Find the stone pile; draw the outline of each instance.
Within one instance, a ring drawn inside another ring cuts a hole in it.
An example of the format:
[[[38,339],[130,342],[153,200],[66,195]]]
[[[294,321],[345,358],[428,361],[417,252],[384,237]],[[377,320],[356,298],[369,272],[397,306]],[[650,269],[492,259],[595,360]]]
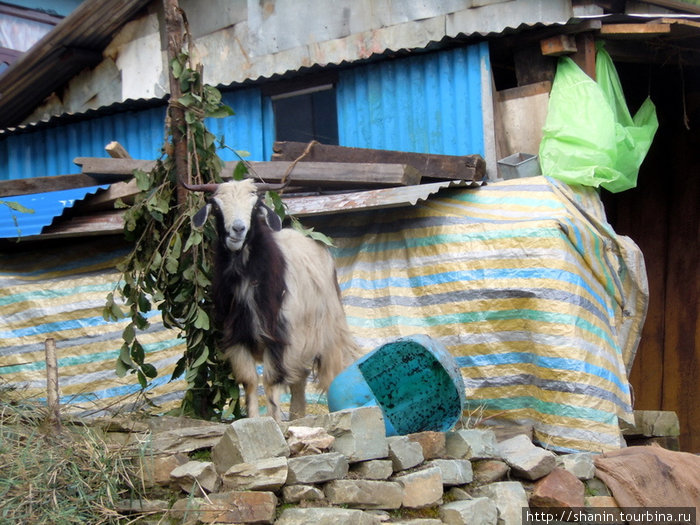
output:
[[[240,419],[229,425],[211,425],[151,434],[150,441],[142,441],[142,476],[147,484],[176,487],[184,494],[173,506],[164,501],[125,502],[123,510],[159,509],[184,523],[368,524],[386,523],[437,524],[476,524],[509,525],[522,523],[522,509],[548,507],[615,506],[614,500],[601,482],[594,477],[593,455],[584,453],[560,456],[534,445],[528,436],[520,433],[499,442],[491,429],[464,429],[447,432],[427,432],[387,438],[380,408],[367,407],[303,418],[280,426],[271,418]],[[211,448],[208,460],[192,460],[188,453],[201,448]],[[398,517],[408,515],[415,518],[403,521]]]

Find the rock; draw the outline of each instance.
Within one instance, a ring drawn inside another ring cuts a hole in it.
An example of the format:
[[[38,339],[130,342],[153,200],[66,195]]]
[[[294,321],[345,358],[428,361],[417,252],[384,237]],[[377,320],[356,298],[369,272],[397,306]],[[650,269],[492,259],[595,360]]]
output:
[[[519,482],[511,481],[506,482],[497,482],[475,488],[472,495],[490,498],[495,504],[498,510],[498,525],[521,525],[522,521],[522,510],[528,508],[528,502],[525,490]]]
[[[679,420],[677,414],[672,411],[638,410],[634,410],[635,425],[630,425],[625,423],[621,425],[624,436],[632,436],[636,435],[650,437],[679,436],[680,432]]]
[[[425,431],[407,435],[409,440],[420,444],[423,454],[424,460],[443,458],[446,456],[446,440],[444,432],[430,431]]]
[[[123,499],[125,500],[120,500],[115,503],[115,510],[120,513],[125,514],[129,514],[133,513],[138,514],[152,514],[168,512],[170,505],[169,501],[161,500],[135,499]]]
[[[183,454],[170,454],[163,456],[156,456],[146,455],[140,456],[135,459],[138,478],[143,481],[145,487],[150,488],[156,486],[168,486],[171,482],[170,474],[175,468],[188,462],[189,458]]]
[[[214,492],[219,488],[221,481],[212,462],[190,461],[175,468],[170,474],[170,479],[184,491],[198,496]]]
[[[472,463],[468,460],[452,459],[435,459],[428,462],[426,466],[439,468],[441,475],[443,485],[448,486],[461,485],[473,482]]]
[[[369,513],[354,509],[328,508],[286,508],[275,523],[277,525],[306,525],[310,524],[321,525],[378,525],[382,522],[376,517]]]
[[[251,463],[257,460],[281,456],[289,457],[290,453],[289,447],[278,425],[272,417],[256,417],[236,420],[227,427],[224,434],[212,449],[212,459],[219,473],[224,473],[232,466],[239,463]]]
[[[451,487],[447,493],[448,498],[452,501],[453,500],[459,501],[460,500],[466,500],[473,499],[471,495],[467,491],[462,488],[458,487]]]
[[[510,467],[504,462],[500,460],[480,460],[471,463],[475,482],[480,485],[496,482],[504,478],[510,470]]]
[[[442,505],[439,510],[443,523],[450,525],[496,525],[498,516],[497,506],[493,501],[486,497],[481,497],[467,500],[456,501]]]
[[[333,436],[329,435],[324,428],[314,427],[289,426],[285,434],[290,450],[292,456],[298,456],[314,454],[318,454],[329,451],[335,440]]]
[[[365,460],[386,458],[388,454],[388,448],[382,411],[378,406],[355,408],[320,415],[313,415],[294,421],[292,426],[308,426],[325,428],[329,434],[336,439],[331,450],[344,454],[351,463]]]
[[[584,503],[585,507],[619,509],[619,506],[615,498],[611,496],[588,496],[584,498]]]
[[[520,477],[530,480],[536,480],[544,476],[553,470],[556,465],[556,456],[551,452],[536,446],[524,435],[519,435],[502,442],[498,444],[498,452],[502,459],[511,466],[514,474]]]
[[[362,479],[379,480],[387,480],[393,473],[393,467],[391,459],[381,460],[371,460],[355,463],[350,468],[351,472]]]
[[[412,441],[406,436],[395,436],[387,438],[389,458],[391,459],[393,468],[395,472],[412,468],[422,463],[424,460],[422,449],[419,443]]]
[[[323,500],[325,496],[322,490],[310,485],[288,485],[283,487],[282,492],[283,498],[286,503],[297,503],[301,501],[308,501]]]
[[[234,465],[225,472],[222,476],[222,481],[225,488],[232,490],[264,490],[275,491],[281,488],[285,484],[288,477],[288,461],[286,457],[274,457],[254,461],[249,463],[241,463]]]
[[[208,495],[207,498],[188,498],[176,501],[170,512],[175,519],[195,519],[205,523],[273,523],[276,513],[277,497],[271,492],[249,491],[240,492],[236,491],[227,491]]]
[[[350,505],[362,508],[396,509],[401,506],[403,497],[403,487],[399,482],[385,481],[363,480],[337,480],[327,483],[324,487],[324,492],[329,503],[336,505]]]
[[[447,457],[457,459],[485,459],[498,458],[497,445],[495,435],[492,430],[478,429],[463,429],[446,433],[446,453]]]
[[[426,469],[401,475],[393,478],[403,486],[403,493],[402,506],[408,508],[421,508],[431,506],[441,502],[443,494],[443,486],[440,468],[434,467]]]
[[[540,479],[535,485],[534,490],[529,500],[530,506],[539,508],[548,507],[565,508],[584,507],[584,484],[574,475],[568,471],[560,468],[556,468],[546,476]]]
[[[593,459],[593,454],[589,453],[576,453],[557,456],[556,461],[557,466],[566,470],[581,480],[587,480],[592,479],[595,475],[595,467]]]
[[[321,454],[289,458],[288,463],[288,473],[287,484],[317,483],[340,479],[346,476],[348,472],[349,466],[347,459],[344,455],[335,452]]]
[[[152,434],[150,442],[146,442],[145,452],[155,455],[170,455],[180,453],[186,453],[206,448],[210,448],[216,445],[224,434],[228,427],[226,424],[210,424],[203,426],[181,428]]]

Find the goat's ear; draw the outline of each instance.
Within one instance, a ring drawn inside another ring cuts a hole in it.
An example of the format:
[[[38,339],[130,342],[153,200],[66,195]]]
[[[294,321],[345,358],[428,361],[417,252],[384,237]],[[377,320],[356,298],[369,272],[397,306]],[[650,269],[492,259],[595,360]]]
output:
[[[195,227],[200,228],[204,225],[209,215],[211,207],[211,203],[206,203],[193,217],[193,223]]]
[[[258,210],[259,216],[264,219],[267,224],[271,229],[275,231],[279,231],[282,229],[282,225],[281,220],[279,216],[276,212],[266,205],[262,201],[259,201]]]

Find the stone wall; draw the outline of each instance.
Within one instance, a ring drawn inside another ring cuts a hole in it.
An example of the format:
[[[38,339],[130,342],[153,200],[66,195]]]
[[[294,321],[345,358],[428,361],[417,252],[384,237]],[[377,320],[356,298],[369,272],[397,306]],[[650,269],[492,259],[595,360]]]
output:
[[[375,523],[450,524],[477,523],[507,525],[522,523],[522,509],[616,506],[615,500],[595,474],[592,453],[559,455],[534,445],[527,433],[498,434],[489,429],[463,429],[446,432],[423,432],[406,436],[386,437],[381,411],[376,406],[313,416],[280,425],[268,417],[238,420],[229,425],[199,423],[195,426],[176,429],[152,428],[135,440],[142,478],[148,487],[171,487],[182,494],[173,505],[163,500],[124,501],[121,512],[161,512],[182,523],[264,523],[291,524],[334,523],[371,524]],[[192,460],[192,451],[211,449],[205,460]]]

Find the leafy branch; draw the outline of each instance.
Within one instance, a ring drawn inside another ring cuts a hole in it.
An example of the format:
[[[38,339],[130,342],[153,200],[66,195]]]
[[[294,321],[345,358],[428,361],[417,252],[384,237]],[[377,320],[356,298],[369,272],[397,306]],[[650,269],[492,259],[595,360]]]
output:
[[[210,297],[212,267],[208,248],[215,237],[214,227],[210,223],[201,230],[192,227],[192,216],[203,204],[203,196],[188,192],[178,199],[178,177],[172,146],[173,130],[171,121],[163,154],[150,173],[137,170],[133,173],[139,190],[131,207],[119,201],[116,206],[127,208],[124,217],[126,238],[134,243],[134,248],[117,268],[123,274],[114,291],[108,295],[103,313],[106,320],[130,319],[122,334],[123,342],[115,367],[118,375],[135,374],[142,388],[146,389],[159,372],[147,360],[147,348],[139,339],[139,333],[149,328],[148,316],[155,306],[160,311],[165,327],[179,330],[186,343],[186,350],[177,363],[171,381],[184,375],[188,387],[180,409],[181,413],[209,419],[239,414],[238,387],[235,378],[229,377],[230,368],[216,347],[217,331],[213,324],[213,307]],[[203,85],[201,71],[191,65],[188,53],[183,51],[171,62],[172,74],[179,81],[182,96],[170,102],[184,110],[185,128],[178,130],[187,143],[187,177],[195,184],[221,181],[222,162],[217,153],[215,136],[207,130],[203,119],[231,116],[234,112],[222,103],[221,94],[215,87]],[[128,311],[125,315],[120,304]]]

